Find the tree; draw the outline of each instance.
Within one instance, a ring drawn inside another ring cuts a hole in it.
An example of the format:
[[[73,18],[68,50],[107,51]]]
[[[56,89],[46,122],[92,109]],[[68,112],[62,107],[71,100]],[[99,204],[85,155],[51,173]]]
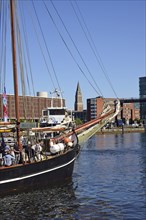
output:
[[[83,122],[80,118],[76,118],[75,121],[76,125],[80,125],[84,123]]]

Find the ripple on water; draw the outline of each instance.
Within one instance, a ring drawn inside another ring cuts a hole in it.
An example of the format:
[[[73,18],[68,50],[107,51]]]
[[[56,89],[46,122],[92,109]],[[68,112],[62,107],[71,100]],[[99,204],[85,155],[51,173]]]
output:
[[[5,197],[0,199],[0,219],[5,220],[18,220],[22,219],[43,220],[53,219],[62,220],[79,219],[120,220],[135,219],[142,220],[146,220],[146,135],[141,133],[134,134],[95,136],[82,146],[82,150],[75,164],[72,181],[64,186],[57,188],[39,190],[22,194]]]

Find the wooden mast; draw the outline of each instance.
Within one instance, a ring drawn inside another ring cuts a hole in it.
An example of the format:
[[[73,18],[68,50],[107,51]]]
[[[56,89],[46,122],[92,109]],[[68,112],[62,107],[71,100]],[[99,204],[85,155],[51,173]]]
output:
[[[15,32],[14,15],[14,0],[10,0],[10,7],[11,23],[11,31],[12,47],[12,54],[13,70],[14,85],[15,101],[15,107],[16,115],[16,119],[17,127],[16,125],[17,131],[17,141],[20,152],[22,149],[20,142],[20,120],[19,107],[19,103],[18,86],[18,77],[17,73],[16,56],[16,47],[15,36]]]

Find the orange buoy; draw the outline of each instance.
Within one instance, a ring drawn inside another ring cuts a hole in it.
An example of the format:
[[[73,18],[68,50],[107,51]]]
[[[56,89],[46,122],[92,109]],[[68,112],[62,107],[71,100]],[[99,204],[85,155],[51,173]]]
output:
[[[66,138],[63,139],[64,143],[66,143],[70,142],[70,139],[66,137]]]

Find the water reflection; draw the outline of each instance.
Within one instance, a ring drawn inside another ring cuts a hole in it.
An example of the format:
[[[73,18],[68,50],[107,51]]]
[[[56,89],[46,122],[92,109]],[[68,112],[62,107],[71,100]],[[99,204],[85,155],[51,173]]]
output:
[[[99,220],[106,219],[110,220],[137,219],[143,220],[146,219],[146,140],[146,133],[124,133],[126,134],[114,135],[97,135],[88,140],[82,147],[81,153],[75,163],[74,171],[72,180],[64,186],[57,188],[39,190],[37,191],[1,198],[0,203],[0,219],[5,220],[9,219],[13,220],[22,219],[33,219],[37,220],[52,219],[62,220],[95,219]]]
[[[84,145],[82,153],[80,156],[80,160],[83,163],[77,164],[77,169],[81,175],[78,179],[79,187],[76,193],[77,197],[81,197],[81,200],[86,196],[91,199],[90,201],[92,204],[94,200],[99,201],[104,201],[112,209],[109,209],[105,206],[103,206],[105,214],[104,218],[107,214],[111,217],[110,212],[116,214],[108,219],[145,219],[146,217],[145,200],[146,202],[146,180],[145,176],[146,158],[146,137],[145,133],[124,133],[126,134],[114,135],[99,135],[95,136],[86,143]],[[85,186],[84,188],[80,188],[80,186]],[[141,172],[145,172],[144,174]]]
[[[39,191],[39,190],[32,192],[6,197],[0,200],[0,211],[1,219],[57,219],[58,215],[61,220],[61,217],[66,215],[66,214],[70,216],[75,212],[79,205],[76,201],[72,181],[71,183],[59,188],[47,189],[46,189]]]

